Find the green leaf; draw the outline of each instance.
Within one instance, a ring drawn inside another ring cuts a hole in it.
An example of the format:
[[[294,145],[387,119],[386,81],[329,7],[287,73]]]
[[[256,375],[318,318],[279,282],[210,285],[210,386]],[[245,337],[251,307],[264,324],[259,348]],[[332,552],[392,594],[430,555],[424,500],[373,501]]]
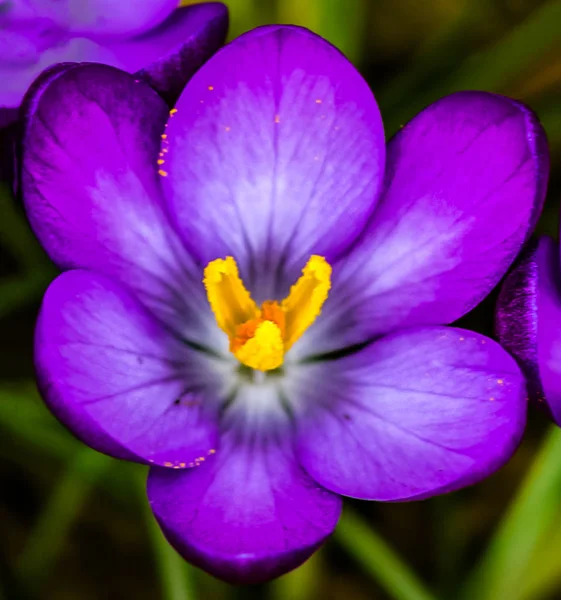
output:
[[[544,598],[554,598],[553,592],[561,585],[561,554],[559,550],[561,546],[561,526],[557,525],[561,520],[561,513],[558,513],[554,520],[556,525],[543,536],[527,567],[520,594],[520,600],[540,600]]]
[[[432,36],[420,38],[420,46],[409,63],[403,66],[388,83],[375,93],[384,113],[386,108],[390,111],[391,107],[411,100],[412,96],[418,93],[420,87],[427,84],[427,79],[434,80],[440,78],[439,73],[447,70],[459,60],[466,51],[466,33],[476,28],[489,17],[496,7],[487,0],[473,0],[458,6],[459,11],[456,17],[443,24]]]
[[[49,268],[44,271],[35,271],[23,275],[0,279],[0,318],[5,317],[14,312],[23,308],[40,299],[52,278],[53,274]]]
[[[48,458],[65,463],[72,457],[84,450],[94,452],[73,436],[52,416],[40,398],[32,382],[26,382],[15,385],[0,387],[0,431],[3,437],[9,438],[17,452],[11,452],[11,459],[21,461],[23,467],[32,472],[36,466],[34,461],[30,460],[37,456]],[[113,468],[108,471],[99,484],[118,501],[129,506],[131,494],[129,479],[132,472],[139,467],[135,464],[122,461],[113,461]],[[74,465],[76,473],[89,480],[89,472],[86,463],[79,462]]]
[[[161,531],[151,510],[146,496],[145,477],[137,477],[137,483],[138,495],[144,509],[148,531],[157,563],[161,584],[163,600],[189,600],[197,598],[192,581],[192,568],[169,544]]]
[[[470,89],[497,90],[502,88],[549,50],[560,43],[561,1],[555,0],[545,3],[492,47],[475,54],[466,60],[454,73],[446,85],[453,89]]]
[[[319,34],[327,39],[347,56],[355,65],[360,59],[367,33],[367,4],[365,0],[319,0]]]
[[[57,272],[47,258],[34,236],[25,219],[23,212],[17,210],[15,201],[6,185],[0,184],[0,244],[9,251],[20,264],[21,274],[0,280],[0,318],[4,317],[30,303],[39,299]]]
[[[76,453],[83,445],[68,433],[50,414],[40,399],[32,382],[27,382],[17,385],[0,387],[0,429],[22,439],[33,448],[65,462],[68,458]]]
[[[23,210],[18,211],[16,207],[16,202],[9,189],[5,184],[0,184],[0,213],[2,217],[0,220],[0,242],[21,262],[21,266],[26,270],[32,270],[41,264],[47,268],[49,264],[44,253],[32,232],[26,220]]]
[[[426,590],[416,576],[396,553],[373,529],[367,522],[346,507],[344,513],[334,535],[335,539],[371,576],[377,580],[386,591],[388,595],[396,600],[433,600],[434,596]]]
[[[561,0],[554,0],[539,7],[523,22],[513,29],[495,44],[466,58],[447,76],[441,77],[437,84],[430,86],[424,91],[412,89],[406,96],[407,102],[398,106],[394,111],[390,104],[381,103],[385,109],[385,125],[389,135],[394,133],[424,107],[439,98],[456,91],[476,89],[497,92],[501,92],[509,82],[513,80],[559,43],[559,24],[561,20]],[[386,97],[395,99],[395,93],[391,90]],[[445,54],[448,48],[444,44],[441,50]],[[414,72],[413,77],[419,77]]]
[[[23,582],[28,588],[39,589],[54,565],[65,543],[69,532],[74,522],[80,513],[91,490],[101,475],[111,465],[111,459],[85,447],[69,461],[67,469],[55,487],[34,529],[30,535],[19,562],[18,573]]]
[[[271,600],[307,600],[311,598],[319,597],[319,586],[322,576],[322,571],[325,567],[322,558],[322,551],[320,550],[302,565],[291,572],[275,580],[271,584]]]
[[[550,105],[551,106],[535,109],[547,134],[551,149],[552,154],[559,154],[561,151],[561,102],[557,101]]]
[[[465,600],[495,600],[499,599],[521,600],[529,564],[537,550],[539,544],[556,521],[561,500],[561,431],[557,426],[552,426],[526,477],[493,537],[482,559],[465,586],[462,596]]]
[[[367,33],[367,21],[366,16],[367,0],[348,0],[344,2],[340,0],[284,0],[277,4],[278,17],[277,22],[294,24],[308,28],[328,40],[346,55],[351,61],[355,62],[359,60]]]

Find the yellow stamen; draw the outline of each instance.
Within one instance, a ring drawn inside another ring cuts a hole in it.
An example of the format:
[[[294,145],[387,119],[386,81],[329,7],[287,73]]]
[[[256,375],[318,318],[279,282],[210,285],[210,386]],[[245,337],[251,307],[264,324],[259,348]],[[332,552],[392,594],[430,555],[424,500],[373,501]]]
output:
[[[284,356],[284,347],[281,332],[276,324],[267,320],[261,320],[255,329],[252,336],[242,345],[233,352],[240,362],[254,369],[263,371],[275,369],[282,365]]]
[[[288,297],[279,304],[277,301],[265,301],[259,309],[241,280],[235,260],[232,256],[211,261],[205,269],[203,281],[206,289],[209,303],[214,313],[219,327],[228,335],[230,342],[230,351],[245,365],[261,371],[271,370],[281,366],[286,352],[301,336],[320,314],[323,305],[327,298],[331,283],[331,267],[322,256],[312,255],[302,271],[302,275],[292,287]]]
[[[225,259],[217,259],[209,263],[205,269],[203,282],[207,292],[207,298],[214,313],[219,327],[231,338],[235,336],[237,326],[255,317],[259,311],[257,306],[246,289],[239,275],[237,265],[232,256]]]
[[[289,295],[282,303],[281,307],[286,316],[285,349],[288,350],[301,336],[320,314],[322,307],[327,298],[331,285],[331,276],[332,268],[322,256],[312,255],[302,271],[303,274],[291,288]]]

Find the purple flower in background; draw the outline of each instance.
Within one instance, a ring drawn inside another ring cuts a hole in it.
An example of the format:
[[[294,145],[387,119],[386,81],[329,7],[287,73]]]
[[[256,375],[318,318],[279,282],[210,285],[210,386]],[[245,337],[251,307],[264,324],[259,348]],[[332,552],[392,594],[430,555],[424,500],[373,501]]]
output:
[[[370,89],[352,65],[330,44],[301,28],[273,26],[253,30],[222,49],[193,76],[172,111],[150,87],[119,70],[99,65],[73,66],[34,91],[25,126],[22,179],[24,200],[33,229],[54,261],[64,270],[46,293],[36,331],[36,362],[40,389],[53,413],[89,446],[116,457],[151,464],[147,496],[166,537],[188,560],[233,583],[264,581],[299,565],[332,533],[340,513],[341,495],[385,501],[425,498],[476,482],[506,462],[519,441],[525,422],[526,396],[524,380],[514,360],[493,341],[473,332],[444,327],[474,307],[498,282],[533,228],[542,204],[549,161],[543,132],[530,110],[515,101],[486,93],[456,93],[428,107],[398,133],[386,150],[380,114]]]
[[[178,0],[129,0],[117,2],[113,0],[0,0],[0,77],[3,83],[0,87],[0,181],[12,179],[16,146],[19,138],[18,108],[31,84],[39,74],[51,67],[35,85],[41,85],[69,62],[97,62],[114,66],[137,75],[156,89],[169,104],[173,105],[186,83],[201,65],[224,43],[228,25],[227,7],[219,3],[199,4],[177,9]]]
[[[502,344],[517,358],[527,377],[530,398],[543,404],[557,424],[561,426],[561,272],[559,244],[550,237],[543,236],[528,246],[516,267],[505,280],[499,297],[496,320],[497,334]]]
[[[221,3],[211,3],[178,8],[178,0],[128,0],[122,3],[110,0],[0,0],[0,76],[3,84],[0,88],[0,108],[17,108],[32,82],[45,69],[57,63],[74,62],[97,62],[117,67],[131,73],[147,68],[146,79],[165,94],[175,94],[175,100],[182,84],[223,44],[227,27],[227,10]]]

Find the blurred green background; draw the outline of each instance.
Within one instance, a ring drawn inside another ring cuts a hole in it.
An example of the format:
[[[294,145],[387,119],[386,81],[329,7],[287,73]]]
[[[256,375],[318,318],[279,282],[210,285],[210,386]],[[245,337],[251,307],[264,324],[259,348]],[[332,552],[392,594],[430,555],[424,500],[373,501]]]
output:
[[[561,433],[537,410],[531,410],[526,439],[510,463],[488,480],[464,491],[422,502],[394,504],[347,502],[342,522],[332,540],[304,566],[268,585],[252,587],[230,587],[185,564],[164,542],[148,511],[144,494],[144,468],[102,457],[79,443],[50,416],[36,394],[33,383],[32,334],[40,297],[55,271],[31,235],[23,216],[4,188],[0,194],[0,599],[109,600],[267,599],[446,600],[549,600],[561,599]],[[526,102],[537,112],[548,134],[552,156],[552,173],[548,198],[538,230],[557,236],[561,181],[561,1],[514,0],[230,0],[231,38],[259,24],[279,22],[304,25],[335,43],[354,62],[372,86],[381,107],[388,137],[425,105],[455,90],[478,89],[502,93]],[[492,336],[493,296],[460,323]]]

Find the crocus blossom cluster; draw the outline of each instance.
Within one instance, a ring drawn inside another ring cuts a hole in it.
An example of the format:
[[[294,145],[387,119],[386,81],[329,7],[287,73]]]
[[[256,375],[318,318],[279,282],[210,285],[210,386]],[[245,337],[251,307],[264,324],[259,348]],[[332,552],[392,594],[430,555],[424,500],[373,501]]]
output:
[[[249,32],[221,49],[191,79],[171,111],[149,85],[118,69],[99,65],[71,66],[36,88],[26,118],[22,168],[23,197],[30,222],[49,255],[64,270],[45,294],[36,330],[35,356],[40,389],[51,411],[85,443],[110,455],[151,465],[147,498],[168,540],[187,560],[233,583],[263,581],[296,567],[334,531],[341,509],[341,496],[384,501],[424,498],[472,484],[504,464],[518,444],[525,424],[526,396],[524,379],[514,359],[495,342],[471,331],[446,326],[470,310],[498,283],[532,230],[543,202],[549,162],[544,134],[531,111],[512,99],[480,92],[456,93],[432,104],[401,129],[386,148],[380,114],[369,86],[338,50],[306,29],[273,25]]]

